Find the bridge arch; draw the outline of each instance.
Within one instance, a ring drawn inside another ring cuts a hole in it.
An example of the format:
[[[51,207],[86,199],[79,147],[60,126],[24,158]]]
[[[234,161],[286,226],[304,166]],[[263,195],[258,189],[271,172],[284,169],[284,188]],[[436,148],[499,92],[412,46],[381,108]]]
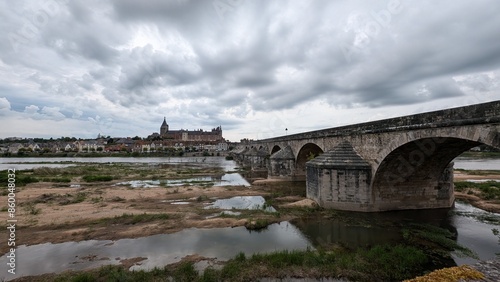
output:
[[[282,148],[278,145],[274,145],[272,148],[271,153],[270,151],[270,155],[272,155],[277,152],[281,150]]]
[[[453,171],[450,162],[462,153],[480,144],[496,145],[492,142],[475,140],[467,138],[453,137],[429,137],[409,141],[395,148],[382,159],[374,175],[372,186],[372,199],[377,210],[416,209],[442,207],[450,207],[454,202],[453,189]]]
[[[314,143],[307,143],[302,146],[298,152],[296,159],[296,175],[299,176],[304,176],[305,178],[306,172],[306,162],[314,158],[323,153],[324,153],[324,151],[321,147]]]

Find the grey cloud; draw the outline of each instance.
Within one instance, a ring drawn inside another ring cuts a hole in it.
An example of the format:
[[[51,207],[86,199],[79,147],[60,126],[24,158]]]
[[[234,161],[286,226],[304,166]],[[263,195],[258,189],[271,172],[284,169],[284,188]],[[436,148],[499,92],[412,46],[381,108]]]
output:
[[[127,0],[89,1],[61,1],[57,11],[51,14],[46,22],[35,27],[34,34],[23,46],[23,53],[13,51],[8,35],[19,31],[25,20],[30,21],[38,6],[28,2],[0,3],[0,15],[5,23],[0,28],[0,71],[5,81],[19,79],[10,85],[14,90],[0,90],[15,111],[37,114],[42,118],[60,119],[66,116],[84,120],[90,115],[95,123],[110,117],[115,121],[133,111],[143,119],[150,113],[165,111],[180,123],[206,125],[214,123],[240,124],[248,115],[296,108],[308,102],[325,101],[333,108],[368,106],[374,108],[390,105],[408,105],[481,93],[479,100],[492,99],[499,88],[500,42],[497,35],[500,24],[500,2],[492,0],[480,1],[472,5],[467,1],[421,1],[417,3],[402,1],[401,12],[390,15],[389,22],[384,23],[375,16],[386,8],[388,1],[232,1],[222,16],[212,1],[176,0],[171,1],[155,0],[143,1]],[[32,82],[39,86],[35,92],[32,88]],[[370,34],[369,26],[378,28]],[[20,81],[28,82],[30,86],[23,86]],[[95,104],[106,99],[105,105]]]
[[[0,97],[0,110],[10,110],[11,108],[10,102],[4,97]]]
[[[34,105],[29,105],[31,106],[26,106],[24,111],[25,113],[33,115],[34,114],[38,112],[39,111],[39,107]]]

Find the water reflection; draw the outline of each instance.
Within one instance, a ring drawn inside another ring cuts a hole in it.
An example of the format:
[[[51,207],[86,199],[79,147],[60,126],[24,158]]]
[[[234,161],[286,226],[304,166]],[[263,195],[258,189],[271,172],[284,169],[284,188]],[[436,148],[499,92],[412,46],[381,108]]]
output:
[[[457,228],[458,232],[457,242],[471,249],[478,255],[481,260],[486,260],[495,258],[500,251],[500,242],[498,237],[494,235],[492,229],[500,229],[500,214],[492,213],[479,209],[467,204],[457,202],[455,205],[455,213],[452,217],[453,225]],[[472,258],[454,256],[454,259],[457,264],[468,264],[477,262],[477,260]]]
[[[500,214],[486,212],[466,204],[457,202],[454,208],[450,209],[416,210],[375,213],[341,213],[340,217],[333,219],[316,218],[300,219],[293,222],[315,246],[329,246],[337,244],[354,249],[358,247],[368,247],[378,244],[393,244],[402,242],[402,228],[411,223],[424,224],[429,224],[447,229],[453,234],[457,234],[457,242],[475,252],[481,260],[494,259],[500,251],[499,238],[493,234],[492,228],[500,229]],[[453,258],[458,265],[478,262],[478,260],[453,254]]]
[[[277,212],[272,206],[266,206],[265,199],[261,196],[238,196],[227,199],[219,199],[215,201],[212,205],[205,207],[205,209],[215,208],[228,210],[235,209],[244,209],[251,210],[262,209],[269,212]]]
[[[397,243],[402,240],[402,235],[399,229],[395,228],[387,228],[370,226],[356,225],[352,225],[337,219],[301,219],[292,222],[312,241],[314,246],[320,246],[325,247],[333,245],[339,245],[353,249],[360,247],[370,247],[379,244],[388,244]]]
[[[223,157],[95,157],[82,158],[80,157],[67,157],[45,158],[0,158],[0,170],[5,170],[11,168],[15,168],[19,170],[24,169],[31,169],[39,167],[64,167],[72,165],[76,163],[136,163],[154,165],[160,166],[165,164],[180,165],[187,165],[193,167],[218,167],[227,172],[235,170],[237,164],[231,160],[227,160]]]
[[[70,242],[58,244],[44,244],[29,246],[19,246],[15,255],[22,259],[22,268],[18,269],[17,275],[4,277],[11,279],[22,276],[35,275],[52,272],[61,272],[65,270],[78,270],[97,267],[106,264],[118,264],[120,260],[129,258],[142,257],[148,258],[139,265],[133,266],[130,270],[151,269],[180,261],[184,256],[195,254],[210,258],[216,258],[220,260],[227,260],[242,252],[248,255],[256,253],[263,253],[284,250],[304,250],[312,247],[308,240],[291,224],[287,222],[270,225],[267,229],[261,232],[248,232],[245,227],[208,229],[186,229],[176,233],[157,235],[135,239],[125,239],[114,241],[105,240],[101,241],[94,240],[78,242]],[[0,260],[6,262],[6,254]]]

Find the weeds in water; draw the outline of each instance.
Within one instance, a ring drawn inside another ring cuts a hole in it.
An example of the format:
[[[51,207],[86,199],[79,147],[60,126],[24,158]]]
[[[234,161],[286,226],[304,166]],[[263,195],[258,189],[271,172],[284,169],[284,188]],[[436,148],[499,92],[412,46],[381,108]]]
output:
[[[246,229],[249,230],[260,231],[267,228],[270,224],[275,223],[267,219],[263,219],[259,218],[255,220],[251,219],[249,219],[245,224]]]
[[[404,238],[411,242],[417,243],[423,240],[427,243],[425,247],[429,249],[433,252],[439,252],[444,254],[445,251],[455,251],[458,256],[475,258],[478,259],[478,256],[471,250],[461,245],[456,242],[456,235],[451,233],[449,230],[445,229],[435,226],[427,224],[411,224],[409,229],[404,230],[403,233]]]

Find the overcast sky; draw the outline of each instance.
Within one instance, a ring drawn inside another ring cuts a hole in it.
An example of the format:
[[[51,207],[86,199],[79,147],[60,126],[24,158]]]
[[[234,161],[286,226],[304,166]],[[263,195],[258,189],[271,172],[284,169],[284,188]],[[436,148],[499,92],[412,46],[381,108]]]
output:
[[[237,141],[242,138],[260,139],[288,134],[490,101],[500,98],[500,0],[441,0],[320,1],[220,0],[192,1],[187,0],[113,1],[93,0],[77,1],[61,0],[15,1],[0,0],[0,137],[53,137],[70,136],[89,138],[102,134],[114,136],[145,136],[158,131],[165,115],[171,129],[209,129],[221,125],[225,139]]]

